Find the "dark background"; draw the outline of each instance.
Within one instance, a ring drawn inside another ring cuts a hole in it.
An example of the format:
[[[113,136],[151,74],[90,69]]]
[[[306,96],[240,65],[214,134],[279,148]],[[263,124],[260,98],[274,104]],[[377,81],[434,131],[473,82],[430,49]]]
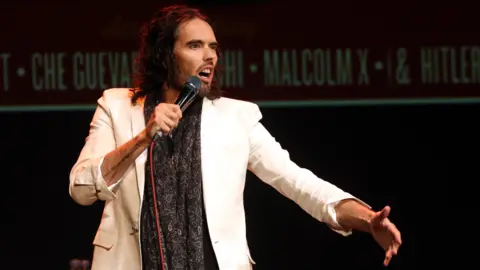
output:
[[[377,211],[389,204],[392,208],[391,219],[401,231],[404,243],[398,256],[393,259],[388,269],[432,269],[448,267],[454,269],[475,268],[478,258],[477,188],[480,132],[477,128],[480,104],[471,104],[336,106],[262,108],[264,125],[290,153],[293,161],[367,202]],[[25,112],[0,112],[2,174],[0,178],[2,215],[0,223],[0,269],[68,269],[69,261],[75,258],[91,260],[93,238],[100,220],[103,205],[99,202],[90,207],[78,206],[68,195],[68,175],[84,143],[93,111]],[[337,234],[309,216],[293,203],[250,174],[247,180],[245,198],[249,244],[257,269],[289,270],[330,269],[383,269],[383,252],[369,235],[357,232],[348,238]],[[393,29],[419,37],[423,31],[433,37],[438,34],[438,41],[470,31],[470,44],[478,44],[476,8],[458,2],[424,2],[420,4],[403,2],[387,4],[347,1],[335,3],[351,13],[357,12],[362,15],[343,23],[354,26],[361,20],[368,27],[371,34],[378,30],[378,41],[383,32]],[[227,5],[242,5],[243,1],[182,1],[206,6]],[[3,39],[0,48],[8,47],[9,39]],[[327,14],[329,10],[318,8],[319,16]],[[454,98],[456,86],[446,86],[451,88]],[[473,92],[478,86],[470,86],[469,91]],[[454,44],[459,41],[451,38],[450,43]],[[35,22],[30,22],[35,33]],[[333,27],[335,21],[324,28]],[[19,22],[29,18],[17,18]],[[305,8],[316,8],[313,4]],[[33,7],[25,4],[24,9]]]
[[[391,218],[402,232],[404,243],[398,256],[394,258],[390,267],[394,269],[429,269],[449,265],[455,268],[475,265],[476,247],[474,237],[476,230],[476,197],[478,138],[480,133],[476,128],[479,105],[436,105],[430,106],[299,108],[263,109],[265,125],[285,148],[289,150],[294,161],[364,200],[377,210],[388,204],[392,207]],[[16,269],[29,269],[41,263],[52,269],[67,269],[68,261],[73,258],[91,258],[91,245],[102,210],[101,202],[89,207],[77,206],[68,195],[68,174],[84,142],[93,112],[45,112],[41,113],[17,113],[0,115],[3,133],[2,154],[4,169],[1,202],[4,209],[1,225],[3,257],[6,262],[16,262]],[[291,202],[253,176],[249,176],[245,193],[249,243],[258,269],[382,269],[383,253],[370,236],[358,232],[345,239],[316,221]]]

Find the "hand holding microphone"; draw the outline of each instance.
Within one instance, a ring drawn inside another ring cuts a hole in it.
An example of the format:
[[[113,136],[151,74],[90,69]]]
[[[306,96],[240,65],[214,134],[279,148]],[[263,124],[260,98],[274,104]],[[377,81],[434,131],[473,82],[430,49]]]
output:
[[[177,126],[179,122],[182,117],[182,112],[179,105],[175,104],[163,103],[159,103],[155,108],[153,112],[147,125],[147,129],[149,138],[153,138],[157,132],[161,132],[164,134],[168,134]]]
[[[184,84],[183,88],[174,104],[165,103],[161,103],[156,106],[147,125],[147,129],[149,138],[153,139],[155,134],[164,135],[170,134],[173,129],[177,126],[182,116],[182,112],[186,110],[195,99],[199,93],[202,83],[198,77],[193,76]]]

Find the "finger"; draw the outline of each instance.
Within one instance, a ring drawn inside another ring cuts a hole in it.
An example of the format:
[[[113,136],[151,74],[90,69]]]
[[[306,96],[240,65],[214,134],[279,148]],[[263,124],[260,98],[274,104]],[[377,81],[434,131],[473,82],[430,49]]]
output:
[[[398,244],[399,245],[401,245],[402,241],[401,237],[401,233],[400,232],[394,224],[387,219],[384,220],[386,221],[385,223],[387,230],[392,234],[394,242]]]
[[[169,105],[167,112],[168,110],[168,115],[174,117],[178,119],[181,119],[182,117],[182,112],[180,107],[176,104],[169,104],[170,106]]]
[[[160,127],[161,131],[165,134],[162,135],[165,135],[169,134],[172,129],[167,125],[164,122]]]
[[[396,226],[392,224],[394,227],[394,229],[393,233],[395,242],[399,245],[403,244],[402,243],[402,240],[400,231],[397,231],[399,230],[395,227]]]
[[[173,108],[174,114],[175,112],[179,120],[180,119],[181,119],[183,115],[181,108],[177,105],[174,105]]]
[[[384,266],[388,266],[388,265],[391,260],[392,255],[392,251],[391,247],[389,247],[386,253],[386,255],[384,261]]]
[[[166,110],[164,113],[168,118],[174,121],[178,120],[179,119],[178,114],[174,109],[170,109],[172,110]]]
[[[176,123],[176,120],[172,119],[165,115],[165,116],[162,117],[161,122],[162,122],[168,127],[171,129],[175,127]]]
[[[397,243],[393,243],[395,244],[392,244],[392,247],[393,255],[397,255],[398,254],[398,250],[400,246],[401,245]]]

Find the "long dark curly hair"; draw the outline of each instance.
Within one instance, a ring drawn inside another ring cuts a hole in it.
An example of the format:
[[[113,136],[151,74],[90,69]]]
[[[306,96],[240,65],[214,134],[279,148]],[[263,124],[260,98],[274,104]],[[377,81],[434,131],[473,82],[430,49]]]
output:
[[[178,28],[180,24],[196,18],[204,20],[213,28],[212,24],[208,17],[196,9],[183,5],[177,5],[164,8],[158,11],[152,19],[142,26],[140,33],[140,43],[139,54],[136,63],[136,72],[134,75],[134,87],[130,91],[134,93],[131,98],[132,103],[154,91],[159,91],[165,86],[174,85],[174,81],[177,73],[175,59],[173,54],[175,41],[178,35]],[[207,97],[212,100],[219,98],[222,94],[219,84],[220,80],[221,72],[218,64],[217,64],[210,90],[207,94]],[[220,51],[217,47],[217,55],[220,60]]]

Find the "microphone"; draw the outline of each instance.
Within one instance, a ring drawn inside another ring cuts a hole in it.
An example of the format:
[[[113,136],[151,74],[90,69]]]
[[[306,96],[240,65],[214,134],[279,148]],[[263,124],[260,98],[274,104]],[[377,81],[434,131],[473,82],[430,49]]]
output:
[[[191,76],[184,85],[182,90],[177,98],[175,104],[179,106],[183,113],[187,108],[188,108],[195,99],[197,96],[199,92],[202,85],[202,83],[200,79],[196,76]]]
[[[188,108],[198,95],[202,84],[201,80],[196,76],[191,76],[184,85],[177,99],[174,104],[179,105],[179,106],[183,113],[187,108]],[[163,133],[160,131],[156,133],[160,136],[163,136]],[[171,130],[169,134],[169,136],[171,139],[173,130]]]

